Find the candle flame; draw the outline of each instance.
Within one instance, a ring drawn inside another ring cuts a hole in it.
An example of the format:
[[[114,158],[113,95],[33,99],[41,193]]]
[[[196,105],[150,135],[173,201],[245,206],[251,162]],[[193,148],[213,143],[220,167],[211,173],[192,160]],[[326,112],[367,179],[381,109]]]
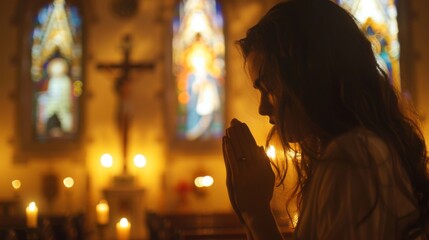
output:
[[[133,158],[135,166],[139,168],[142,168],[146,166],[146,162],[147,162],[145,157],[141,154],[137,154],[136,156],[135,154],[134,160]]]
[[[13,180],[12,183],[13,188],[17,190],[21,187],[21,181],[19,180]]]
[[[119,224],[121,227],[125,227],[129,226],[129,222],[127,218],[121,218],[119,222]]]
[[[29,209],[30,210],[32,211],[36,210],[37,206],[36,206],[35,202],[31,202],[28,207]]]
[[[96,209],[99,211],[105,211],[109,210],[109,206],[106,200],[100,200],[99,204],[97,204]]]
[[[273,145],[269,145],[269,146],[266,151],[267,156],[272,160],[276,158],[276,150],[274,146]]]
[[[103,154],[100,159],[101,164],[104,168],[108,168],[112,167],[113,163],[113,159],[111,155],[106,153],[107,154]]]
[[[63,183],[66,188],[70,188],[73,187],[74,183],[74,179],[70,177],[66,177],[65,179],[64,177]]]
[[[194,181],[195,186],[199,188],[205,187],[209,187],[213,185],[214,181],[213,177],[209,176],[198,176],[200,177],[196,177]]]

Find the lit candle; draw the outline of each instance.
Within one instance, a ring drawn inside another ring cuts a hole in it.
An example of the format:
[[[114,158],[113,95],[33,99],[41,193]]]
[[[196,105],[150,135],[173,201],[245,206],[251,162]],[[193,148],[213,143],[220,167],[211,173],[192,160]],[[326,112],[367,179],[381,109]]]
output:
[[[97,205],[96,207],[97,217],[97,223],[101,225],[104,225],[108,223],[109,219],[109,206],[105,200],[101,200]]]
[[[21,187],[21,181],[16,179],[17,180],[13,180],[12,183],[12,187],[14,188],[14,192],[15,198],[19,199],[20,198],[19,193],[19,191]]]
[[[105,168],[111,168],[113,164],[113,157],[109,154],[105,153],[107,154],[103,154],[100,159],[101,165]]]
[[[70,214],[71,213],[73,213],[73,205],[72,188],[75,183],[73,178],[71,177],[67,177],[63,179],[63,183],[66,189],[65,192],[65,201],[66,201],[65,205],[67,206],[66,208],[66,212]]]
[[[131,225],[128,221],[127,218],[121,218],[121,220],[116,224],[117,238],[119,240],[128,240],[130,235],[130,231]]]
[[[21,187],[21,181],[19,180],[13,180],[12,183],[12,187],[16,190],[14,191],[18,191]]]
[[[70,177],[65,177],[67,178],[64,178],[63,182],[64,186],[68,189],[71,189],[74,185],[74,179]]]
[[[35,228],[37,227],[37,223],[38,209],[35,203],[36,202],[31,202],[27,208],[26,209],[27,223],[27,227],[30,228]]]

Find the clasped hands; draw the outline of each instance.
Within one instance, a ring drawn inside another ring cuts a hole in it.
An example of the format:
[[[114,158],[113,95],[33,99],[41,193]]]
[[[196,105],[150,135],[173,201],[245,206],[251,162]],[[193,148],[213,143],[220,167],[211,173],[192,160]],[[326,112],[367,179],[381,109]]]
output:
[[[270,202],[273,195],[275,177],[270,164],[270,161],[265,152],[263,147],[257,145],[255,140],[246,124],[235,119],[232,119],[230,127],[226,129],[226,134],[223,138],[223,154],[225,163],[227,179],[226,180],[229,198],[233,208],[243,224],[247,225],[250,218],[258,215],[258,211],[264,211],[269,208]]]

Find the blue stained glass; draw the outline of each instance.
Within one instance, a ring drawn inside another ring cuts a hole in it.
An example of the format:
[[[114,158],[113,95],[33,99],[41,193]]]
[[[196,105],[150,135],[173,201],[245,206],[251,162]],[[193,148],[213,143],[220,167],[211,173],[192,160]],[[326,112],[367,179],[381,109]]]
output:
[[[81,23],[81,17],[79,16],[78,9],[75,7],[70,7],[69,11],[70,13],[70,21],[72,26],[75,27],[80,27]]]
[[[66,5],[65,0],[55,0],[55,4],[49,4],[41,9],[36,17],[32,35],[33,41],[31,52],[31,77],[33,84],[33,127],[36,139],[41,142],[45,142],[54,139],[71,139],[76,137],[80,127],[78,118],[80,114],[79,104],[82,91],[82,26],[82,20],[79,14],[78,8]]]
[[[393,1],[389,0],[337,0],[336,2],[350,12],[361,24],[363,31],[367,33],[369,39],[372,43],[375,54],[379,63],[384,69],[389,76],[392,83],[397,89],[401,89],[399,61],[400,49],[398,38],[397,9],[396,6],[397,0]]]
[[[45,8],[44,8],[41,10],[40,11],[37,18],[38,22],[38,24],[44,24],[48,19],[52,10],[52,8],[53,7],[49,6]]]
[[[43,33],[40,29],[35,29],[33,33],[33,38],[41,38]]]

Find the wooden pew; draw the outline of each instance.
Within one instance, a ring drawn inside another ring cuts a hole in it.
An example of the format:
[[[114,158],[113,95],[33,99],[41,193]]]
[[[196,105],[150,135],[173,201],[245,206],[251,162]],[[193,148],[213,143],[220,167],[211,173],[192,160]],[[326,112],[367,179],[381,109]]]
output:
[[[191,214],[186,214],[160,214],[152,212],[149,212],[146,217],[150,238],[152,240],[209,240],[226,239],[233,240],[246,239],[245,231],[238,218],[234,213]],[[282,229],[286,238],[291,238],[292,232],[288,226],[282,226]]]

